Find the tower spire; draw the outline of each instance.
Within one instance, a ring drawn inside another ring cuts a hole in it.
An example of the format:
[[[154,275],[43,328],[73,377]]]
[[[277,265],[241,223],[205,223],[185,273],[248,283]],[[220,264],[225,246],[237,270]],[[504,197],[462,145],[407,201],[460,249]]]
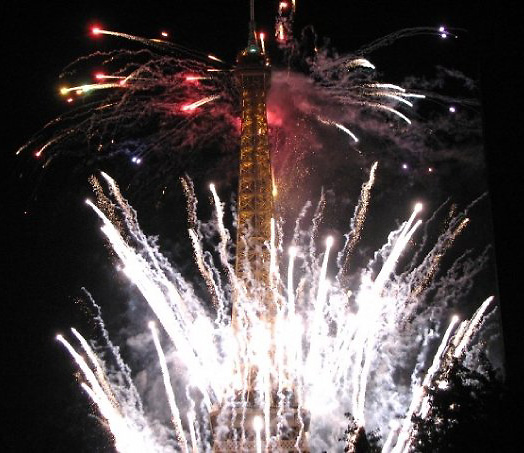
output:
[[[256,27],[255,20],[254,0],[250,0],[250,16],[249,29],[248,46],[257,45],[255,30]]]

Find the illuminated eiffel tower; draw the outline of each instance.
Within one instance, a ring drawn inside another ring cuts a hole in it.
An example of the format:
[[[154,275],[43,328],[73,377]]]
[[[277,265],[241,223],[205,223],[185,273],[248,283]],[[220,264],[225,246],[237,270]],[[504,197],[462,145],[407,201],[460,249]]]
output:
[[[267,300],[270,290],[270,260],[271,220],[274,214],[271,161],[266,108],[266,100],[271,78],[271,69],[269,61],[258,45],[255,29],[253,0],[251,0],[251,16],[248,46],[238,55],[235,73],[241,89],[242,103],[242,116],[238,196],[238,220],[236,250],[236,274],[238,279],[252,296],[266,302],[266,311],[273,312]],[[233,324],[237,322],[236,308],[234,303],[233,312]]]
[[[239,283],[245,290],[244,294],[233,294],[232,325],[236,334],[246,327],[240,314],[239,303],[258,303],[259,320],[265,324],[274,342],[273,333],[276,309],[271,278],[271,222],[274,215],[273,184],[267,120],[266,101],[271,79],[271,69],[269,60],[259,45],[255,29],[254,14],[254,0],[250,0],[250,16],[248,46],[238,55],[235,73],[241,90],[242,106],[238,201],[238,217],[235,272]],[[309,414],[298,408],[293,390],[288,389],[278,395],[276,383],[270,383],[270,401],[265,401],[263,407],[254,387],[258,370],[244,364],[241,371],[247,378],[247,389],[239,393],[238,398],[216,407],[211,416],[213,431],[213,452],[255,452],[260,450],[275,452],[308,452],[307,433],[309,425]],[[286,403],[279,403],[279,398],[285,399]],[[274,356],[274,351],[269,351],[270,358]]]

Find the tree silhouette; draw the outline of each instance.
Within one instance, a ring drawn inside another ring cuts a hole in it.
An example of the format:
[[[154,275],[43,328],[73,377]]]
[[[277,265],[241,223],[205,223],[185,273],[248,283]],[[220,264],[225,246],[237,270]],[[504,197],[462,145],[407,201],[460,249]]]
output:
[[[344,437],[340,441],[344,442],[344,452],[353,453],[381,453],[380,441],[381,439],[377,432],[373,431],[366,433],[365,429],[357,425],[352,415],[349,412],[344,414],[348,420],[348,425],[344,433]]]
[[[465,366],[460,359],[450,358],[447,364],[434,379],[430,387],[426,389],[430,405],[429,413],[424,417],[417,413],[412,419],[412,429],[408,451],[412,453],[488,453],[512,452],[520,450],[511,445],[516,441],[512,423],[513,414],[511,408],[514,404],[498,370],[495,370],[484,354],[479,353],[477,370],[473,370]],[[350,453],[376,453],[381,452],[382,439],[375,430],[367,434],[363,427],[358,426],[350,413],[345,413],[348,423],[343,437],[339,440],[344,443],[344,451]]]
[[[459,452],[497,452],[508,451],[504,444],[506,440],[502,434],[506,417],[505,387],[485,355],[480,354],[480,371],[471,370],[455,359],[440,373],[427,390],[431,407],[427,416],[423,418],[419,415],[414,415],[410,452],[431,453],[444,452],[448,453]]]

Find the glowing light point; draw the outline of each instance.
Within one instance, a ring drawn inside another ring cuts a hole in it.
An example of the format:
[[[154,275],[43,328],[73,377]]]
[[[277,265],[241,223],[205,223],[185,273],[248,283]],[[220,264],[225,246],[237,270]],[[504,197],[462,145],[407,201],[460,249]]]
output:
[[[71,97],[67,99],[68,104],[69,103],[73,102],[73,97],[72,99]]]
[[[454,106],[450,106],[449,108],[449,112],[454,113],[456,112],[456,108]]]
[[[405,163],[403,163],[402,166],[403,169],[406,170],[408,169],[408,165]]]
[[[282,14],[283,10],[287,9],[289,5],[288,2],[282,1],[279,3],[278,12],[280,14]]]
[[[169,35],[167,32],[163,31],[161,32],[161,36],[167,38]]]
[[[209,189],[213,192],[215,191],[215,187],[214,183],[210,183],[209,185]]]
[[[278,37],[279,41],[284,41],[285,37],[284,32],[284,28],[282,22],[280,25],[279,23],[278,33]]]
[[[331,247],[332,246],[334,242],[334,238],[332,236],[328,236],[326,239],[326,245],[327,247]]]
[[[261,431],[263,427],[263,421],[261,417],[259,416],[255,416],[253,420],[253,428],[254,428],[256,432],[261,432]]]
[[[105,74],[101,73],[96,73],[95,76],[95,78],[101,80],[99,79],[103,79],[105,78]]]
[[[253,426],[255,430],[256,437],[255,441],[256,445],[256,452],[258,453],[262,453],[262,447],[261,434],[263,426],[263,421],[261,417],[260,416],[256,416],[253,420]]]
[[[458,315],[454,315],[452,318],[452,323],[457,323],[459,321],[459,317]]]
[[[418,212],[422,211],[423,207],[423,204],[419,202],[420,203],[416,203],[414,208],[414,212],[418,213]]]
[[[265,40],[265,34],[262,32],[260,32],[259,37],[260,37],[261,47],[262,53],[265,54],[265,43],[264,38]]]
[[[215,56],[211,54],[209,54],[208,57],[209,59],[222,63],[224,63],[223,60],[222,60]]]
[[[97,35],[101,34],[101,30],[100,27],[93,27],[91,30],[93,35]]]
[[[446,381],[439,381],[437,385],[439,386],[437,387],[444,390],[447,389],[449,387],[449,383]]]
[[[64,95],[68,93],[68,91],[69,91],[67,87],[62,87],[60,90],[60,94]]]
[[[219,98],[219,96],[218,95],[214,95],[212,96],[206,97],[198,101],[194,102],[190,104],[187,104],[181,107],[182,112],[183,111],[192,111],[196,109],[196,108],[206,104],[214,100]]]
[[[429,173],[432,173],[433,172],[433,168],[431,167],[429,167],[428,170]]]
[[[441,39],[442,37],[443,39],[447,38],[447,34],[445,33],[441,33],[440,37],[441,35]]]

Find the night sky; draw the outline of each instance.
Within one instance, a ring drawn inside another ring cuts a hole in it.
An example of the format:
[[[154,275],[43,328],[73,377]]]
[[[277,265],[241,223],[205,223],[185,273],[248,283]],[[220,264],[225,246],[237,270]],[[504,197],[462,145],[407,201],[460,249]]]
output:
[[[3,429],[2,451],[101,451],[109,445],[74,377],[75,369],[53,336],[73,326],[80,326],[89,337],[90,322],[82,304],[75,303],[85,285],[95,297],[115,324],[125,321],[118,307],[111,307],[110,300],[122,300],[123,279],[115,275],[94,218],[82,201],[90,193],[87,181],[90,171],[76,167],[74,162],[62,161],[42,180],[28,157],[14,158],[15,150],[45,123],[68,108],[58,94],[58,73],[72,60],[101,48],[116,48],[122,43],[105,36],[102,43],[89,37],[89,25],[100,22],[105,28],[156,38],[162,29],[169,31],[173,40],[213,53],[231,62],[246,40],[247,6],[239,0],[190,2],[156,1],[137,3],[83,2],[78,4],[54,1],[38,3],[16,1],[0,5],[3,58],[2,185],[2,223],[7,229],[3,237],[2,333]],[[440,42],[437,37],[415,37],[397,45],[414,54],[409,63],[399,64],[383,54],[380,67],[393,78],[431,66],[436,61],[458,68],[480,82],[488,179],[491,195],[500,296],[502,307],[509,388],[516,392],[517,358],[521,357],[518,323],[522,295],[518,289],[521,251],[522,201],[519,195],[523,119],[516,102],[522,98],[521,78],[517,69],[522,63],[516,41],[519,29],[513,25],[519,2],[508,0],[481,7],[477,2],[346,1],[341,8],[334,2],[298,0],[297,28],[312,23],[320,36],[329,37],[333,46],[345,52],[401,28],[427,25],[466,30],[459,33],[466,43]],[[169,233],[179,220],[165,221],[168,210],[184,217],[183,205],[154,210],[154,202],[134,195],[147,216],[145,231],[166,236],[162,245],[169,249],[177,236]],[[270,31],[276,2],[258,2],[257,23]],[[130,166],[116,172],[140,171]]]

